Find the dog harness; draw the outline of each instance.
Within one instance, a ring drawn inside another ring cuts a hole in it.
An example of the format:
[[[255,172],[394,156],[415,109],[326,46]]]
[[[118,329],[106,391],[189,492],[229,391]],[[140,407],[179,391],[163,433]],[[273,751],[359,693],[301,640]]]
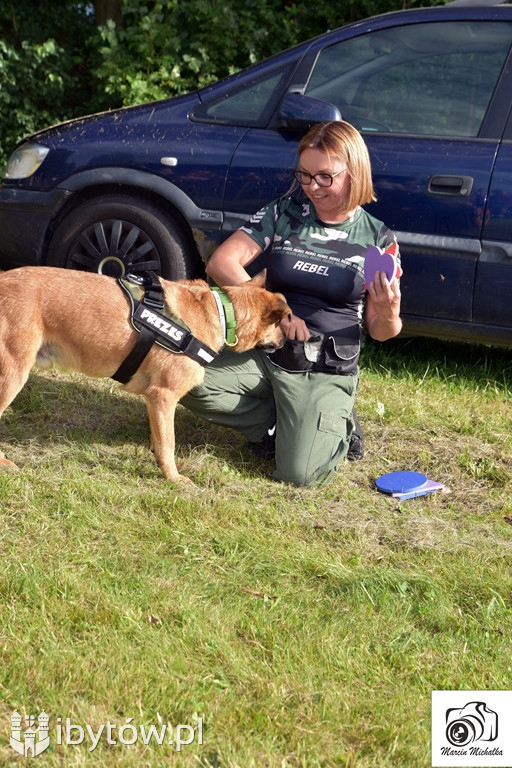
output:
[[[125,385],[136,372],[155,343],[175,354],[185,354],[203,366],[211,362],[219,354],[197,339],[188,328],[168,312],[165,304],[162,286],[155,273],[148,272],[140,275],[131,274],[118,279],[118,283],[129,298],[131,309],[130,317],[132,326],[138,333],[136,344],[128,356],[111,378]],[[212,289],[223,328],[223,344],[235,345],[236,341],[234,311],[228,297],[219,289]]]

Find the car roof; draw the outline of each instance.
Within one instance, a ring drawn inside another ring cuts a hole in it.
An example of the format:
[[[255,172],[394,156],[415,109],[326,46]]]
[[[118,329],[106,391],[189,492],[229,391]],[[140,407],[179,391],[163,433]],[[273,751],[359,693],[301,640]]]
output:
[[[450,0],[444,6],[475,7],[493,7],[493,6],[510,4],[508,0]]]

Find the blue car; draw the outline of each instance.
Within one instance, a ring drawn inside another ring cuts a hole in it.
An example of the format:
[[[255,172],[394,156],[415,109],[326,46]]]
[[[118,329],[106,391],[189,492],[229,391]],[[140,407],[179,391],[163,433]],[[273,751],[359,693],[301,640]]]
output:
[[[300,136],[315,122],[343,118],[359,128],[369,148],[378,200],[367,208],[398,234],[404,271],[402,281],[404,333],[512,346],[512,9],[511,5],[477,6],[458,1],[445,6],[389,13],[348,25],[293,47],[216,84],[184,96],[76,119],[38,132],[16,147],[7,165],[0,190],[0,268],[36,264],[100,271],[109,274],[152,269],[171,279],[196,276],[216,246],[264,204],[290,189]]]

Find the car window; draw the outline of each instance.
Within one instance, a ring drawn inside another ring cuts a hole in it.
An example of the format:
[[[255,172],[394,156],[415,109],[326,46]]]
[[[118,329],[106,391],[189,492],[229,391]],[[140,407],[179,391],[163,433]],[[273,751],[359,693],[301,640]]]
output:
[[[290,70],[290,66],[286,66],[258,78],[234,86],[231,91],[223,92],[221,96],[213,99],[194,109],[191,118],[200,121],[255,127],[264,126],[268,120],[274,109]]]
[[[343,41],[323,50],[318,57],[305,94],[334,103],[340,110],[342,117],[364,131],[389,131],[400,133],[477,137],[512,41],[512,23],[485,21],[448,21],[406,25],[377,31]]]

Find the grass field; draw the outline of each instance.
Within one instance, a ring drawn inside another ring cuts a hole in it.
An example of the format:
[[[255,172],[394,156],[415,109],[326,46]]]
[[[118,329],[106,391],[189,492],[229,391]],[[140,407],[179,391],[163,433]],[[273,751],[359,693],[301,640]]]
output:
[[[419,339],[371,345],[364,352],[358,412],[366,434],[366,456],[362,462],[343,464],[334,483],[321,489],[297,489],[270,481],[271,464],[246,456],[238,435],[203,423],[181,408],[177,416],[178,464],[196,486],[174,486],[163,480],[148,449],[148,428],[143,401],[119,392],[116,385],[57,373],[35,374],[0,422],[0,445],[22,470],[0,473],[0,767],[20,766],[24,759],[9,745],[11,714],[38,715],[43,709],[50,717],[50,746],[36,759],[38,767],[237,768],[419,768],[430,765],[430,699],[432,689],[511,689],[512,674],[512,398],[512,352]],[[445,492],[400,502],[375,491],[377,476],[400,468],[419,471],[445,484]]]

